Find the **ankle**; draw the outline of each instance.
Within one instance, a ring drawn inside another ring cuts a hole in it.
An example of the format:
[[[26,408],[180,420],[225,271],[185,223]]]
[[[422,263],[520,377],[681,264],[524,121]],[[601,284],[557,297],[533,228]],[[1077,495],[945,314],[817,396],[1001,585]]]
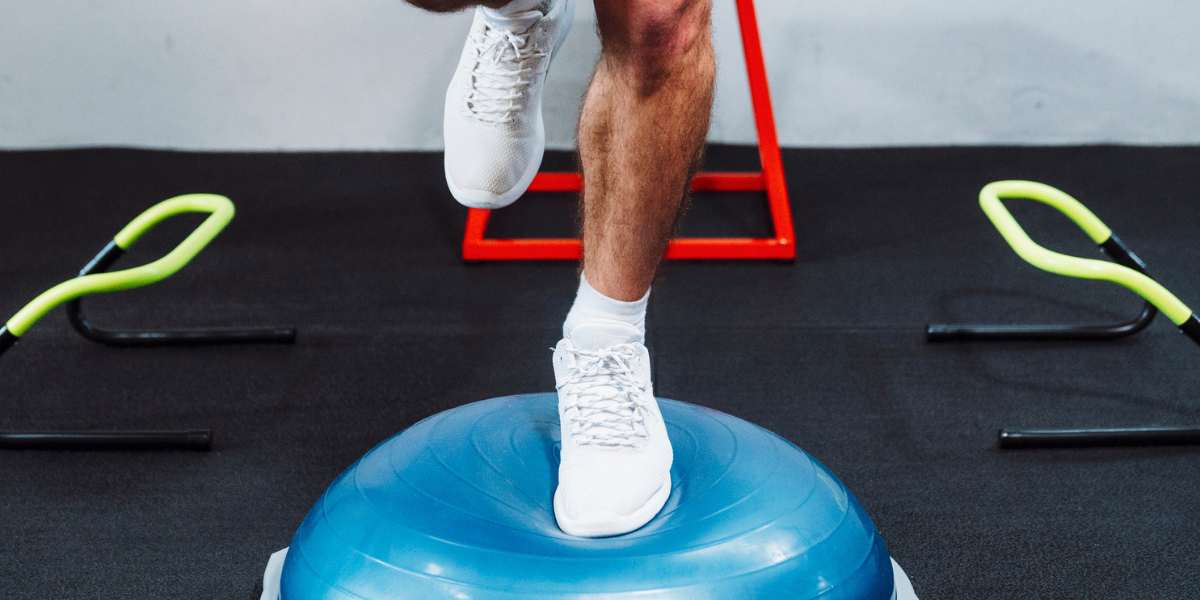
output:
[[[581,284],[586,284],[590,290],[616,302],[633,303],[644,301],[649,295],[650,286],[648,281],[639,283],[636,279],[640,277],[628,277],[631,272],[640,272],[640,269],[616,268],[611,268],[588,270],[585,267],[584,272],[590,274],[586,278],[581,274]]]
[[[579,286],[575,300],[566,318],[563,328],[564,337],[570,337],[573,330],[585,325],[608,324],[627,327],[637,332],[638,343],[644,342],[646,313],[650,291],[646,290],[640,298],[632,301],[619,300],[606,295],[596,289],[590,284],[585,275],[581,273]]]

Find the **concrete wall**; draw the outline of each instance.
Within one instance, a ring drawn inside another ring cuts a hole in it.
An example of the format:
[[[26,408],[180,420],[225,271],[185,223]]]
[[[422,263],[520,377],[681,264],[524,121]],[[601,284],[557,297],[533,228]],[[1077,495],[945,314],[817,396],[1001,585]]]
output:
[[[308,2],[269,0],[44,0],[37,2],[0,1],[0,148],[126,145],[199,149],[438,149],[442,97],[470,15],[437,16],[422,13],[397,0],[327,0]],[[812,0],[757,0],[782,141],[793,146],[832,146],[1115,142],[1200,143],[1200,36],[1195,35],[1200,3],[1181,0],[1050,2],[1043,0],[935,0],[827,2]],[[578,101],[597,51],[591,1],[581,0],[575,31],[555,66],[548,101],[548,128],[554,146],[569,147]],[[753,134],[732,0],[717,0],[716,32],[721,71],[712,140],[751,143]]]

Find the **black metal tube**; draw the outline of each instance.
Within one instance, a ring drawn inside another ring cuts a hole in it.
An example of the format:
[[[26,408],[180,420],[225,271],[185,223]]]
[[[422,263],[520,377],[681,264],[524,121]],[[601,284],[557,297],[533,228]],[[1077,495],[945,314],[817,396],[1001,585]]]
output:
[[[115,240],[112,240],[99,252],[80,270],[79,275],[83,276],[98,272],[104,272],[118,259],[124,254],[124,250],[118,246]]]
[[[65,308],[69,321],[78,333],[89,340],[111,346],[143,346],[242,344],[268,343],[281,344],[290,344],[295,342],[297,335],[296,328],[281,327],[251,328],[242,329],[230,328],[165,330],[111,330],[98,327],[91,323],[83,313],[80,300],[75,300],[68,303]]]
[[[1179,326],[1180,330],[1192,340],[1198,344],[1200,344],[1200,319],[1199,321],[1194,313],[1189,319]]]
[[[1066,341],[1111,340],[1133,335],[1146,328],[1159,313],[1151,303],[1145,302],[1137,316],[1131,320],[1109,325],[1033,324],[929,324],[926,328],[926,339],[930,342],[975,341]]]
[[[1147,300],[1138,315],[1134,319],[1110,325],[1100,324],[1093,325],[1087,324],[930,324],[926,326],[926,339],[930,342],[969,341],[1091,341],[1116,339],[1135,334],[1146,328],[1158,314],[1157,308]],[[1147,265],[1114,233],[1104,242],[1099,245],[1100,250],[1115,262],[1145,274]]]
[[[1079,428],[1063,429],[999,430],[998,446],[1003,449],[1062,448],[1129,446],[1193,445],[1200,444],[1200,429],[1176,427],[1128,427],[1124,428]]]
[[[0,355],[4,354],[8,349],[15,345],[19,338],[15,335],[8,331],[7,326],[0,326]]]
[[[1004,449],[1102,447],[1125,446],[1200,445],[1200,429],[1177,427],[1125,427],[1121,428],[1087,428],[1015,430],[1001,429],[998,434],[998,447]],[[933,342],[978,340],[1033,341],[1053,340],[1060,341],[1110,340],[1132,335],[1146,328],[1158,314],[1157,307],[1145,300],[1139,315],[1132,320],[1110,325],[1081,325],[1059,324],[1030,325],[956,324],[931,324],[926,327],[926,340]],[[1113,234],[1099,245],[1101,251],[1118,264],[1147,275],[1147,265],[1117,235]],[[1200,321],[1193,315],[1179,328],[1193,340],[1200,345]]]
[[[83,313],[81,299],[68,302],[65,308],[69,320],[76,331],[89,340],[111,346],[148,346],[269,343],[284,344],[294,343],[297,335],[296,329],[285,327],[189,329],[173,330],[111,330],[98,327],[92,324]],[[80,270],[80,275],[88,275],[107,271],[125,252],[114,241],[110,242]]]
[[[56,449],[89,450],[120,449],[133,450],[160,450],[169,449],[209,451],[212,444],[212,431],[204,430],[87,431],[10,431],[0,432],[0,449]]]
[[[1099,245],[1101,250],[1115,262],[1122,265],[1145,274],[1147,268],[1145,262],[1137,255],[1114,233],[1110,235],[1109,239]]]

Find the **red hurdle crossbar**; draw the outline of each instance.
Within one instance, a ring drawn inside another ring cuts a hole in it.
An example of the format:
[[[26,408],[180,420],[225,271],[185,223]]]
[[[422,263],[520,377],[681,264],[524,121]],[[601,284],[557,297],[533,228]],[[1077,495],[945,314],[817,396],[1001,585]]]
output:
[[[763,259],[792,260],[796,256],[791,211],[770,98],[769,89],[753,0],[736,0],[736,4],[756,126],[761,167],[761,172],[701,172],[692,179],[691,188],[693,192],[766,192],[774,236],[762,238],[730,237],[682,237],[671,240],[666,253],[667,259]],[[463,259],[469,261],[566,260],[579,260],[582,254],[581,240],[569,238],[485,238],[490,211],[482,209],[469,209],[467,218],[462,253]],[[537,175],[529,188],[529,192],[579,192],[582,187],[582,178],[579,173],[559,172],[542,172]]]

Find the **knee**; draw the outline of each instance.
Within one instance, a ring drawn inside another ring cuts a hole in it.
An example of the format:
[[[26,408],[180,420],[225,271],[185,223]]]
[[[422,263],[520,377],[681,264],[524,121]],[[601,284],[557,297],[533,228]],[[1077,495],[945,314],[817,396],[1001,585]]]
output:
[[[621,55],[647,79],[657,80],[685,68],[692,70],[712,71],[712,47],[710,20],[711,0],[626,0],[613,3],[621,6],[611,15],[603,16],[600,26],[604,47],[607,52]]]

